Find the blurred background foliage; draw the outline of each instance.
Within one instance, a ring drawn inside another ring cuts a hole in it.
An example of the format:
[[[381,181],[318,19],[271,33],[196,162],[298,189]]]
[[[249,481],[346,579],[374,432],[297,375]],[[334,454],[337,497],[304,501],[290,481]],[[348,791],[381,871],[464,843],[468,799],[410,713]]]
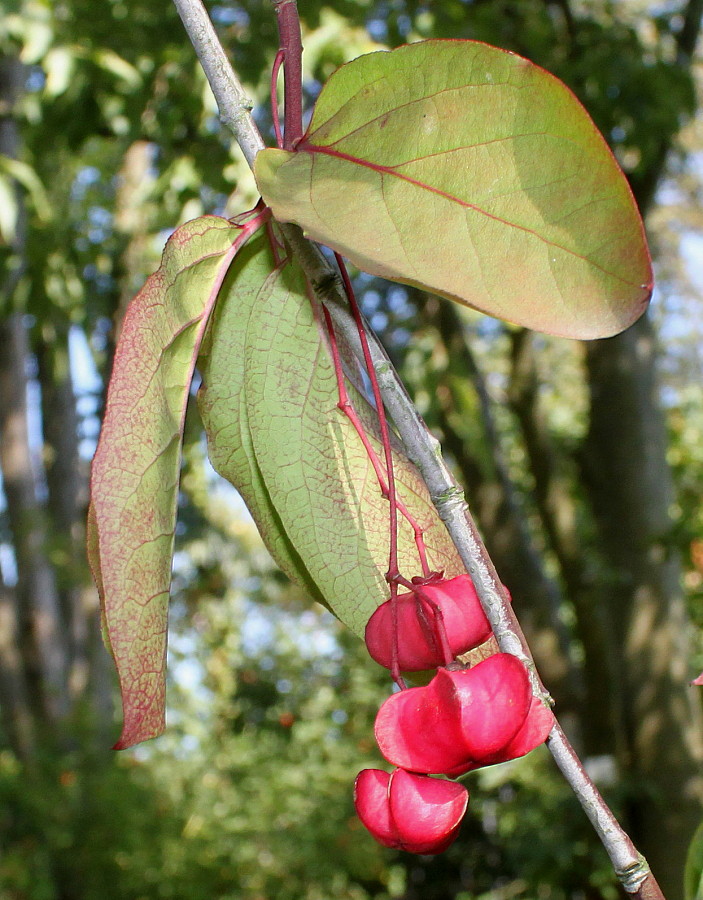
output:
[[[442,858],[414,858],[377,847],[354,817],[350,786],[359,768],[380,763],[372,737],[373,718],[390,685],[359,644],[275,571],[235,493],[216,481],[206,462],[195,409],[188,419],[172,609],[168,732],[155,742],[117,756],[107,749],[118,733],[113,672],[99,640],[99,614],[83,551],[88,463],[96,440],[110,363],[125,304],[156,266],[166,237],[178,224],[206,211],[232,215],[254,204],[256,189],[236,147],[220,126],[212,98],[174,9],[167,0],[4,0],[0,31],[0,900],[151,900],[155,898],[498,900],[514,898],[609,900],[618,894],[606,857],[546,753],[470,775],[471,805],[459,841]],[[669,900],[680,898],[685,848],[701,815],[701,699],[687,684],[703,667],[703,382],[701,365],[703,266],[703,119],[701,115],[701,0],[299,0],[304,29],[306,91],[310,105],[333,69],[362,52],[421,38],[474,38],[514,50],[551,70],[572,86],[614,148],[647,220],[659,285],[650,314],[623,336],[586,345],[535,335],[364,275],[356,278],[365,307],[463,483],[570,735],[660,879]],[[256,106],[257,121],[270,139],[269,70],[276,51],[276,21],[268,0],[224,0],[207,6]]]

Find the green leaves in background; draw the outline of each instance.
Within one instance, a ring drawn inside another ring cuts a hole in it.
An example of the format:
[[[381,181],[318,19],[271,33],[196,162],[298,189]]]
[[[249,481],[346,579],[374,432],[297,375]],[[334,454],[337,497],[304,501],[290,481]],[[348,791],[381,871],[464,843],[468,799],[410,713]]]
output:
[[[684,876],[684,892],[685,900],[703,900],[703,822],[697,830],[689,847]]]
[[[256,177],[262,195],[278,220],[298,222],[309,236],[347,256],[362,270],[438,293],[504,319],[542,331],[570,337],[593,338],[614,334],[631,324],[644,311],[651,292],[651,269],[642,224],[626,181],[610,151],[580,103],[558,79],[519,56],[473,41],[429,41],[364,56],[338,69],[320,94],[308,132],[294,153],[269,148],[257,156]]]
[[[236,260],[212,320],[199,365],[204,379],[198,400],[209,441],[209,454],[214,467],[240,490],[272,555],[289,575],[303,584],[344,623],[360,635],[372,611],[388,597],[384,577],[388,552],[388,507],[360,439],[344,414],[337,409],[338,393],[333,366],[318,312],[309,298],[303,271],[292,261],[276,268],[264,235],[253,240]],[[395,455],[399,496],[424,529],[430,565],[451,575],[464,570],[417,473],[402,452]],[[401,569],[410,576],[420,573],[411,529],[401,520],[399,549]],[[355,391],[351,397],[373,439],[375,414]]]
[[[116,748],[121,749],[159,734],[163,730],[167,612],[176,515],[183,423],[195,362],[206,324],[232,259],[247,231],[211,215],[192,221],[176,231],[167,243],[160,267],[128,307],[115,356],[101,436],[92,467],[89,524],[89,559],[101,595],[106,639],[117,666],[124,710],[124,727]]]

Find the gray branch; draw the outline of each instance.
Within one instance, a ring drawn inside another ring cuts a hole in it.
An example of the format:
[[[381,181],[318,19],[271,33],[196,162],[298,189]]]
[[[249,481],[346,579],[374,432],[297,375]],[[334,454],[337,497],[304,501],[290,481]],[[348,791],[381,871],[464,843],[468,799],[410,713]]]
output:
[[[455,482],[442,457],[439,443],[431,434],[416,410],[386,353],[374,333],[367,328],[374,366],[385,405],[397,429],[409,457],[421,473],[433,501],[474,583],[501,650],[521,658],[530,673],[534,694],[545,703],[549,698],[539,679],[529,648],[467,507],[462,490]],[[560,770],[574,791],[610,857],[616,875],[627,892],[644,900],[664,900],[644,858],[639,854],[594,785],[557,722],[550,733],[547,744]],[[228,61],[201,0],[173,0],[203,67],[218,105],[223,123],[230,128],[252,169],[255,156],[265,145],[251,115],[252,104]],[[362,359],[357,329],[340,286],[330,289],[330,275],[336,274],[317,246],[305,238],[297,225],[285,224],[280,227],[312,286],[325,283],[324,301],[329,309],[336,327],[358,358]]]
[[[231,66],[210,19],[200,0],[173,0],[215,97],[223,124],[232,131],[249,165],[253,169],[255,155],[266,146],[251,114],[253,102],[247,95],[239,79]]]

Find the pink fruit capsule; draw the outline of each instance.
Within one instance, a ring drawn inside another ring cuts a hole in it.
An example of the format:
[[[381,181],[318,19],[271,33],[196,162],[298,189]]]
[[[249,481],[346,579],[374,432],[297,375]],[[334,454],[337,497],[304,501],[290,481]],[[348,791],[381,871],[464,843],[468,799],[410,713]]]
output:
[[[468,804],[469,794],[464,786],[455,782],[418,775],[399,769],[391,773],[375,769],[365,769],[357,776],[354,792],[354,801],[359,818],[375,839],[385,846],[419,854],[437,854],[446,849],[455,839]]]
[[[375,733],[381,753],[392,764],[417,773],[439,773],[456,776],[473,769],[522,756],[545,740],[553,724],[553,715],[543,704],[533,698],[526,670],[521,662],[513,655],[498,653],[469,669],[451,672],[442,668],[427,686],[407,689],[394,694],[383,703],[376,718]]]
[[[468,651],[484,642],[492,632],[469,575],[462,575],[449,580],[434,582],[418,586],[418,591],[401,594],[397,596],[397,640],[399,669],[405,671],[419,671],[445,665],[450,661],[444,658],[442,647],[442,627],[446,636],[448,647],[452,658]],[[386,668],[391,669],[393,638],[393,612],[390,601],[386,601],[374,612],[366,626],[365,639],[369,653],[374,660]]]

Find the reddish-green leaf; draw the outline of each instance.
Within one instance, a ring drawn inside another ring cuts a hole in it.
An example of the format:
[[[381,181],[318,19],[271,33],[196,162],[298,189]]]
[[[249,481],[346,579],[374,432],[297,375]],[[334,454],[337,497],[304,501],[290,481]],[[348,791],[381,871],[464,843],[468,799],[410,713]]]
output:
[[[116,352],[102,430],[92,469],[88,551],[102,603],[105,637],[116,663],[122,695],[124,724],[117,749],[155,736],[163,730],[167,615],[184,415],[195,362],[208,318],[235,252],[249,233],[249,228],[237,228],[224,219],[207,216],[180,227],[167,242],[161,266],[128,307]]]
[[[315,305],[308,296],[304,274],[291,260],[277,269],[263,235],[252,242],[233,264],[229,292],[218,304],[199,366],[204,378],[199,398],[213,465],[241,491],[272,554],[287,573],[309,587],[346,624],[362,636],[367,619],[388,594],[383,575],[388,563],[388,504],[381,496],[376,477],[356,431],[337,407],[338,394],[332,361]],[[430,565],[451,575],[462,572],[461,563],[416,471],[401,452],[395,452],[399,495],[424,528]],[[411,528],[403,521],[400,530],[400,565],[408,577],[421,573]],[[355,404],[380,455],[373,412],[350,387]]]
[[[551,333],[580,338],[604,337],[626,328],[644,311],[651,292],[651,269],[642,224],[624,176],[584,108],[557,78],[514,54],[472,41],[430,41],[363,56],[340,68],[321,91],[309,129],[294,153],[269,148],[256,157],[256,176],[261,193],[278,220],[298,222],[310,237],[329,245],[368,272],[433,291],[512,322]]]

